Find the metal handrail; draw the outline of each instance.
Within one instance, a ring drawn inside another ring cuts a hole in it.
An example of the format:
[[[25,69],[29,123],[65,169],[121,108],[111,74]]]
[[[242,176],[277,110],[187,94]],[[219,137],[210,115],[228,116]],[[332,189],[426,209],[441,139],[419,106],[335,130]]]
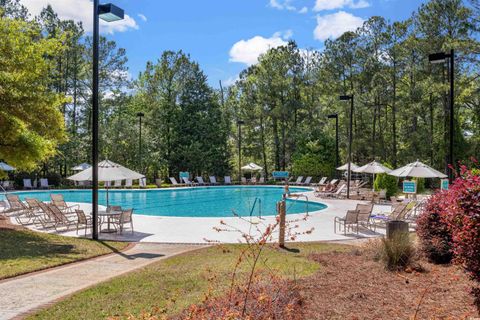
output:
[[[259,207],[259,214],[258,216],[260,219],[261,215],[261,199],[257,197],[256,196],[254,203],[250,212],[250,217],[252,217],[252,215],[256,206],[256,205],[258,201]]]
[[[309,206],[308,208],[309,202],[308,196],[307,196],[303,194],[293,194],[288,196],[290,197],[288,198],[297,198],[297,199],[301,197],[306,199],[305,204],[306,202],[306,213],[308,216],[309,210]],[[289,208],[293,205],[294,200],[290,206],[286,208],[286,213],[287,213]]]

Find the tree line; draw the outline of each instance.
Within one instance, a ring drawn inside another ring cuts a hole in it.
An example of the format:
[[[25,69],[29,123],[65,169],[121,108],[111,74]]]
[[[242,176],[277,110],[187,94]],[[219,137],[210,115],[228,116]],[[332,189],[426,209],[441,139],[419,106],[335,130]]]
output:
[[[129,77],[126,51],[112,41],[100,36],[100,159],[107,158],[143,172],[150,178],[165,178],[186,170],[196,174],[235,175],[238,152],[238,120],[242,121],[242,144],[243,164],[251,161],[263,166],[267,175],[276,170],[287,170],[299,175],[332,175],[335,171],[335,125],[326,115],[337,113],[339,118],[340,155],[342,162],[346,160],[349,122],[349,104],[338,100],[339,95],[355,95],[353,125],[353,160],[361,164],[375,159],[396,167],[418,159],[443,171],[448,162],[448,66],[429,64],[428,54],[456,49],[455,131],[455,158],[459,160],[478,155],[480,148],[480,110],[478,68],[479,1],[432,0],[420,6],[406,21],[392,22],[378,16],[371,17],[358,29],[326,42],[323,51],[299,48],[294,41],[270,50],[259,57],[258,63],[243,70],[235,84],[228,87],[213,88],[199,65],[182,51],[166,51],[155,61],[147,62],[144,70],[133,79]],[[37,170],[68,176],[70,167],[82,162],[90,162],[91,110],[92,83],[91,64],[92,39],[78,22],[61,20],[49,5],[35,18],[16,0],[0,0],[1,51],[0,114],[0,158],[25,171]],[[142,113],[142,140],[140,148],[138,113]]]

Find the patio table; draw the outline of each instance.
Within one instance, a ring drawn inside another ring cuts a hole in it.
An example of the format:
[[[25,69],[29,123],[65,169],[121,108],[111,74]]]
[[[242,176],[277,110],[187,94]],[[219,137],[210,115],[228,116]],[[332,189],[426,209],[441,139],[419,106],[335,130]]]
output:
[[[98,213],[98,217],[106,217],[107,219],[107,229],[100,230],[101,233],[114,233],[118,231],[115,229],[111,229],[110,227],[111,219],[115,217],[119,217],[120,216],[122,212],[120,211],[108,211],[110,212],[104,211],[99,211]]]

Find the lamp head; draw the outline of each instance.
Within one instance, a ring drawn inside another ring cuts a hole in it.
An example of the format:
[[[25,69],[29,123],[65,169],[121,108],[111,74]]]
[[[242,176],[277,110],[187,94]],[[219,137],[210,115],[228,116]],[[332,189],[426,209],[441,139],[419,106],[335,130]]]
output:
[[[338,118],[338,114],[336,113],[334,114],[327,115],[327,118],[331,119],[335,119]]]
[[[138,112],[137,115],[139,117],[143,117],[144,115],[144,113],[140,112]]]
[[[339,98],[340,101],[347,101],[352,99],[352,96],[350,95],[341,95]]]
[[[444,63],[447,58],[450,56],[443,52],[439,52],[441,53],[437,53],[431,54],[429,56],[429,62],[433,64],[437,64]]]
[[[109,4],[105,4],[99,5],[98,10],[99,18],[107,22],[112,22],[124,19],[124,10],[110,3]]]
[[[244,125],[245,123],[245,121],[241,120],[237,120],[237,125]]]

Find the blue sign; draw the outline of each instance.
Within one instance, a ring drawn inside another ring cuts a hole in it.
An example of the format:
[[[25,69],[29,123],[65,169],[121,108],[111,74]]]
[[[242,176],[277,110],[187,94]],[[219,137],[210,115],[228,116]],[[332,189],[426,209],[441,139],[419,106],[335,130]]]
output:
[[[179,175],[180,179],[185,178],[189,178],[189,172],[180,172]]]
[[[442,179],[441,182],[441,190],[448,190],[449,188],[449,180],[447,179]]]
[[[285,171],[273,171],[272,174],[273,179],[288,179],[289,175],[289,172]]]
[[[416,194],[417,190],[417,185],[415,181],[404,181],[403,184],[403,193],[410,194]]]

